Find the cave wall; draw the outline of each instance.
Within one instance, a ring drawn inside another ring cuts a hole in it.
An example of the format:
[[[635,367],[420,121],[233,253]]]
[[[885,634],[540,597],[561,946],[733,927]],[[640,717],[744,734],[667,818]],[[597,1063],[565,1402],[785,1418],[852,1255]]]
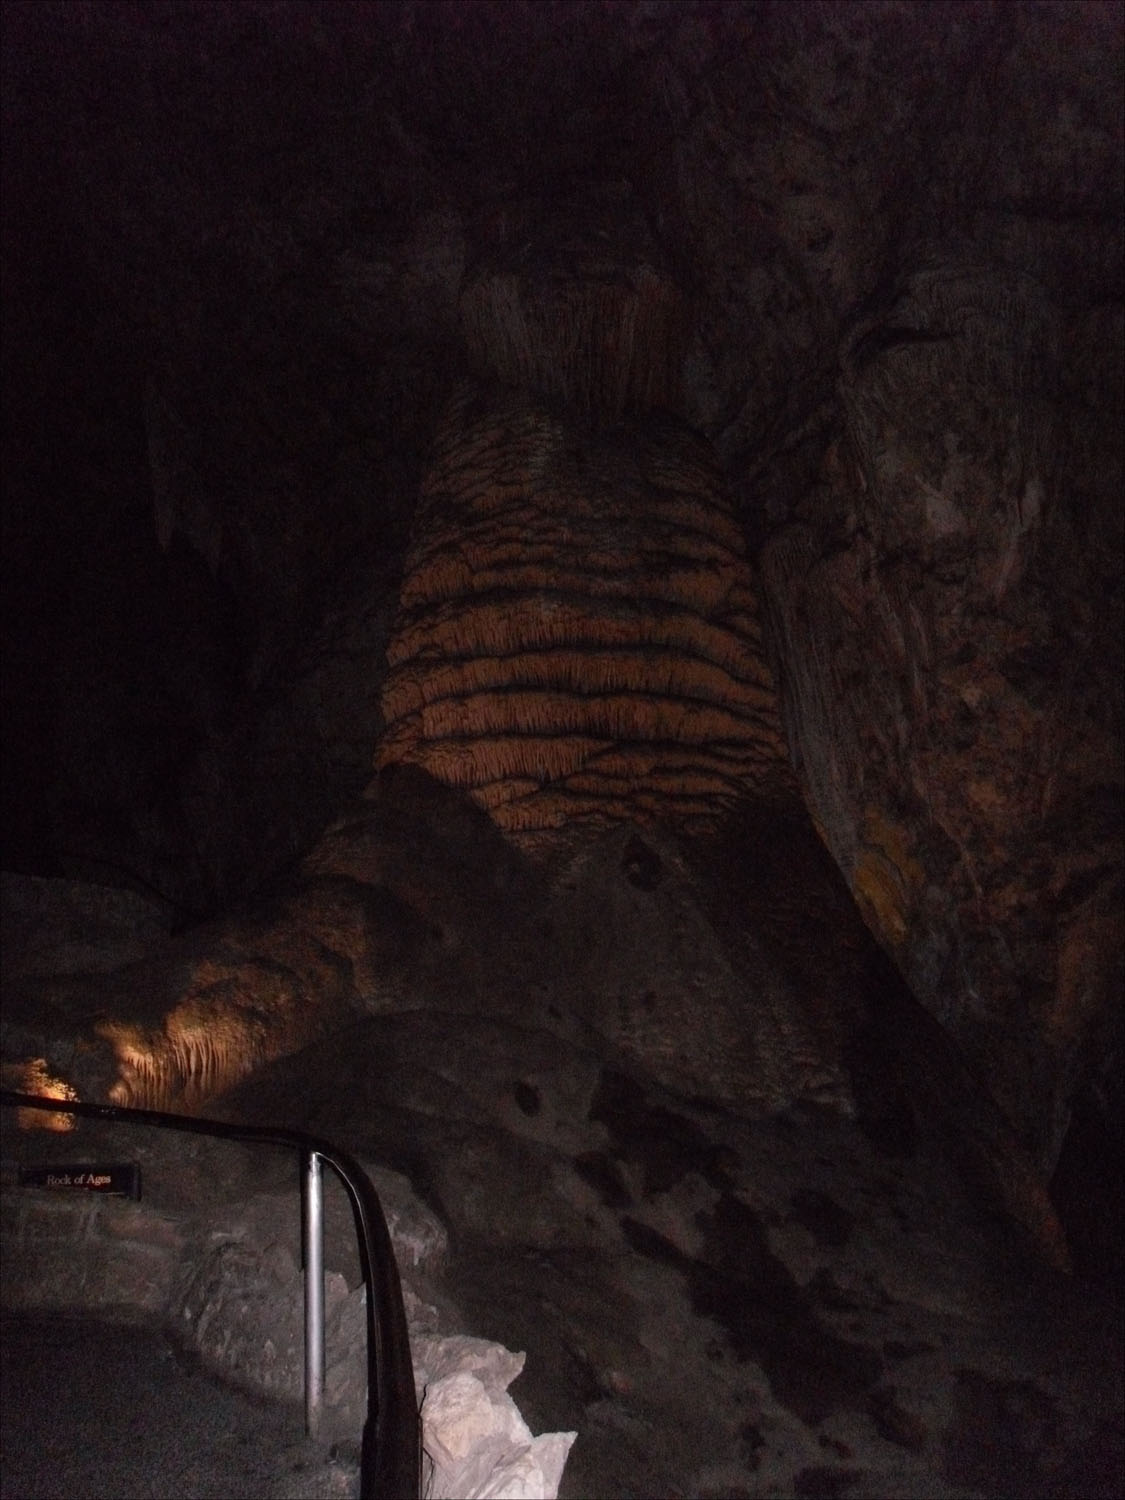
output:
[[[750,558],[761,562],[767,636],[793,763],[821,832],[875,931],[928,1007],[954,1032],[1046,1171],[1062,1149],[1071,1108],[1108,1119],[1120,1062],[1122,617],[1121,392],[1122,17],[1117,5],[421,5],[145,7],[11,4],[4,14],[5,547],[6,725],[19,773],[9,779],[10,866],[159,887],[187,916],[214,911],[280,877],[367,779],[395,682],[384,663],[418,492],[455,382],[485,376],[535,390],[581,425],[662,406],[716,453]]]
[[[938,259],[907,278],[883,325],[864,334],[840,378],[844,430],[827,451],[815,486],[763,549],[763,565],[776,632],[791,743],[820,828],[871,923],[930,1009],[958,1036],[1045,1166],[1058,1156],[1078,1075],[1109,1037],[1092,1041],[1121,986],[1120,693],[1115,660],[1100,633],[1120,608],[1095,559],[1108,553],[1121,518],[1081,512],[1084,460],[1074,451],[1088,425],[1057,346],[1058,314],[1037,282]],[[1078,530],[1093,531],[1088,562]]]

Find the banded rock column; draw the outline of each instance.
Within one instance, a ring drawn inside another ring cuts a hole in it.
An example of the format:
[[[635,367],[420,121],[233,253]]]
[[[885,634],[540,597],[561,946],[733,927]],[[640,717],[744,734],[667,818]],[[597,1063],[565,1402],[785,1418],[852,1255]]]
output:
[[[682,296],[627,185],[605,181],[556,198],[505,203],[481,218],[460,301],[463,348],[476,382],[456,390],[444,414],[418,505],[383,694],[385,729],[375,766],[414,762],[447,784],[468,790],[504,831],[526,847],[570,829],[629,820],[705,828],[745,793],[794,797],[743,541],[708,443],[676,420],[686,315]]]
[[[524,843],[574,825],[664,821],[689,830],[713,827],[718,816],[747,793],[784,800],[794,794],[743,541],[708,444],[670,417],[646,418],[597,432],[566,419],[530,397],[465,385],[449,403],[422,491],[391,644],[382,704],[387,726],[375,764],[417,763],[442,782],[469,790],[503,830]]]

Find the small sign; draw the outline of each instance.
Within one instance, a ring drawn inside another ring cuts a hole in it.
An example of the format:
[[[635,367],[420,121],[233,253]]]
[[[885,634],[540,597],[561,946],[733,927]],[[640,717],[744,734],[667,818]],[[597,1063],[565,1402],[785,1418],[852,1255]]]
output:
[[[128,1197],[139,1202],[141,1195],[140,1166],[135,1163],[87,1164],[60,1163],[47,1166],[21,1167],[19,1173],[20,1186],[40,1187],[63,1192],[87,1192]]]

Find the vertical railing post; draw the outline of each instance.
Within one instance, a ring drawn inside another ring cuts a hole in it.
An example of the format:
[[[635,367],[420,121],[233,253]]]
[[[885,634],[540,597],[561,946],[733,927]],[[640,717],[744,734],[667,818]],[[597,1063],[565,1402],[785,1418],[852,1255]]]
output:
[[[305,1427],[310,1438],[318,1435],[323,1404],[325,1365],[325,1334],[323,1244],[323,1192],[322,1159],[316,1151],[308,1151],[305,1156],[302,1178],[304,1239],[305,1295]]]

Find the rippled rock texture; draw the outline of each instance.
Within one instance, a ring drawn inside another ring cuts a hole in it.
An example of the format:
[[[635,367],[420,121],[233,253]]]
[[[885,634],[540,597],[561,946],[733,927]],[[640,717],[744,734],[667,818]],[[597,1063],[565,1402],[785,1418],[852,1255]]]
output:
[[[28,975],[5,1011],[5,1062],[80,1090],[197,1109],[235,1086],[246,1109],[261,1074],[353,1031],[360,1073],[426,1077],[428,1046],[462,1089],[512,1066],[523,1042],[574,1061],[575,1172],[589,1195],[615,1198],[614,1242],[633,1270],[691,1290],[694,1316],[709,1318],[737,1238],[754,1247],[753,1174],[720,1178],[712,1157],[670,1226],[641,1214],[601,1131],[626,1130],[626,1154],[715,1118],[773,1139],[795,1110],[875,1155],[948,1174],[932,1212],[997,1214],[1033,1261],[1105,1275],[1120,1264],[1122,884],[1122,25],[1107,5],[417,5],[203,7],[13,6],[5,58],[7,268],[14,319],[3,357],[15,442],[9,606],[14,623],[12,861],[28,873],[158,887],[177,911],[175,940],[113,974]],[[490,1103],[521,1130],[505,1172],[493,1127],[440,1127],[413,1163],[481,1248],[504,1224],[537,1225],[519,1244],[584,1244],[575,1195],[542,1198],[524,1138],[539,1086],[521,1074]],[[966,1365],[940,1422],[910,1407],[866,1355],[852,1371],[868,1420],[951,1486],[982,1486],[985,1440],[1012,1412],[1045,1435],[1051,1416],[1018,1375]],[[814,1314],[767,1261],[756,1260],[782,1311],[729,1334],[775,1388]],[[847,1435],[819,1430],[783,1483],[812,1494],[866,1483]],[[658,1488],[769,1488],[751,1420],[740,1475],[661,1469]],[[785,1167],[798,1194],[821,1154],[814,1132]],[[606,1074],[595,1086],[569,1048],[588,1049]],[[810,1433],[828,1408],[788,1398]]]
[[[750,794],[795,800],[744,544],[713,456],[695,434],[671,422],[595,435],[526,400],[469,389],[450,403],[422,489],[388,655],[377,766],[416,763],[447,784],[468,788],[501,828],[529,847],[537,834],[625,821],[714,828],[731,805]]]

